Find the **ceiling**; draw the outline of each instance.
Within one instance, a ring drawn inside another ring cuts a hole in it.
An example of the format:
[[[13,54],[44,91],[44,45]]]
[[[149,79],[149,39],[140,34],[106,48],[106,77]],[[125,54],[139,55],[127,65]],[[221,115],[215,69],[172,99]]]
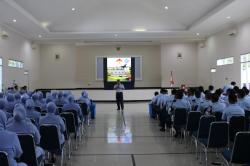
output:
[[[250,15],[250,0],[0,0],[0,24],[4,27],[14,30],[26,37],[37,42],[45,42],[62,41],[90,43],[93,42],[151,42],[161,42],[181,40],[184,41],[189,40],[193,41],[198,40],[203,40],[205,37],[248,18]],[[137,32],[133,30],[138,28],[147,30],[144,32]],[[164,6],[168,7],[167,11]],[[74,12],[71,8],[75,8]],[[230,15],[230,19],[226,18]]]

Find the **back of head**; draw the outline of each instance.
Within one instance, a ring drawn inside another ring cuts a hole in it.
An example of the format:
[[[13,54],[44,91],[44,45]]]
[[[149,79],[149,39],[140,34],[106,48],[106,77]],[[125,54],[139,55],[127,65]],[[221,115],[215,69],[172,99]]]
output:
[[[161,88],[160,91],[161,94],[165,93],[164,92],[164,88]]]
[[[25,105],[28,111],[29,110],[30,110],[34,108],[35,106],[35,105],[33,101],[34,100],[29,99],[27,101],[26,99],[26,104]]]
[[[74,101],[74,96],[70,95],[68,98],[69,103],[73,103]]]
[[[220,95],[224,92],[223,91],[222,89],[218,89],[214,92],[219,96],[222,96]]]
[[[211,95],[210,91],[206,90],[208,91],[205,91],[205,99],[207,100],[211,100]]]
[[[237,98],[236,94],[232,92],[233,93],[229,93],[228,98],[228,100],[230,104],[234,104],[237,103]]]
[[[37,93],[34,93],[32,96],[33,101],[37,101],[38,100],[38,96]]]
[[[234,81],[232,81],[231,84],[232,86],[236,86],[236,82]]]
[[[175,96],[176,99],[182,99],[183,97],[183,91],[181,90],[177,90]]]
[[[4,110],[6,105],[6,101],[4,99],[0,99],[0,110]]]
[[[159,92],[157,90],[155,93],[154,91],[154,96],[160,95],[159,94]]]
[[[213,93],[211,96],[211,100],[214,104],[215,103],[219,101],[219,95],[217,93]]]
[[[37,92],[39,100],[42,100],[43,98],[43,93],[40,91]]]
[[[14,98],[15,96],[15,100],[20,100],[21,98],[21,97],[20,93],[15,93]]]
[[[9,93],[8,95],[7,93],[7,98],[6,98],[8,102],[14,102],[15,98],[14,99],[14,95]]]
[[[63,94],[60,90],[57,96],[59,100],[60,99],[63,97]]]
[[[198,87],[198,88],[200,92],[204,92],[204,88],[205,87],[202,86]]]
[[[195,92],[195,97],[197,98],[201,98],[201,92],[198,88]]]
[[[244,90],[243,89],[239,89],[237,93],[239,99],[240,98],[241,99],[245,97],[245,95],[246,95]]]
[[[214,90],[214,86],[213,85],[209,85],[208,89],[209,91],[213,91]]]
[[[26,119],[26,111],[24,107],[19,105],[20,106],[16,106],[14,109],[13,116],[14,114],[14,120],[18,122],[23,121]]]
[[[238,86],[234,86],[233,90],[237,93],[240,89]]]
[[[244,86],[242,89],[243,89],[246,95],[250,94],[249,93],[249,92],[248,88]]]
[[[87,98],[88,98],[88,94],[87,91],[84,90],[82,93],[82,97]]]
[[[6,126],[7,120],[6,114],[4,112],[0,112],[0,131],[3,130],[5,130]]]
[[[52,113],[55,114],[56,112],[57,106],[54,104],[56,103],[50,102],[47,104],[47,111],[48,113]]]

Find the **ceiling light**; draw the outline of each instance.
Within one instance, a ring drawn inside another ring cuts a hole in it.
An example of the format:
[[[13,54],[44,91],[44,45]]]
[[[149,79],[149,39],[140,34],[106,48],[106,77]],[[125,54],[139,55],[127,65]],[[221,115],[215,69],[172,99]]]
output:
[[[15,19],[11,20],[14,22],[17,22],[17,20]]]
[[[38,35],[39,38],[42,38],[42,35]]]
[[[227,16],[226,19],[231,19],[231,16]]]
[[[77,9],[75,8],[70,9],[73,11],[74,11]]]
[[[118,37],[118,34],[114,34],[115,37]]]
[[[215,67],[214,69],[213,67],[210,71],[212,72],[210,73],[215,73],[216,71]]]
[[[167,10],[169,9],[168,6],[163,7]]]
[[[49,26],[49,22],[42,22],[41,24],[43,28],[47,28]]]
[[[197,36],[201,35],[199,34],[201,33],[196,33]]]
[[[132,31],[139,32],[144,32],[148,30],[144,28],[143,28],[136,28]]]

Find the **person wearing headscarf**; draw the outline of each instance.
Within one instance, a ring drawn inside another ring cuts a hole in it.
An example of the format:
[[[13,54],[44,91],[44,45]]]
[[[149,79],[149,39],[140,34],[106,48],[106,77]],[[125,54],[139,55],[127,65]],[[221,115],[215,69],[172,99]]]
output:
[[[40,91],[37,92],[38,98],[38,100],[41,106],[42,111],[43,110],[46,110],[46,101],[43,96],[43,93]]]
[[[6,111],[6,100],[2,99],[0,99],[0,110],[4,112],[6,115],[7,119],[11,118],[12,116],[12,114]]]
[[[27,95],[26,93],[22,95],[21,98],[21,102],[24,107],[26,104],[27,99],[31,98],[28,96],[30,95]]]
[[[83,119],[83,115],[80,107],[79,104],[75,103],[74,100],[75,102],[74,95],[73,97],[72,95],[68,97],[68,101],[69,101],[68,103],[64,104],[62,110],[65,111],[70,111],[72,110],[77,112],[78,118],[78,122],[79,122]]]
[[[14,133],[30,134],[33,136],[35,144],[38,145],[40,144],[40,134],[36,126],[29,122],[27,122],[26,117],[26,112],[25,108],[21,105],[17,106],[16,106],[13,113],[14,113],[14,121],[11,123],[7,125],[6,129],[9,131],[16,132]],[[43,149],[41,147],[37,146],[35,148],[36,153],[36,157],[40,160],[43,159],[45,154]]]
[[[18,92],[14,94],[15,102],[15,104],[20,103],[21,103],[21,97],[20,92],[19,94]]]
[[[27,118],[33,119],[35,122],[36,126],[38,126],[40,117],[41,115],[41,113],[37,112],[35,109],[35,105],[33,101],[34,100],[28,99],[26,102],[26,106],[25,104],[26,110]]]
[[[61,107],[62,106],[66,103],[63,97],[63,93],[60,91],[58,94],[56,99],[55,102],[56,105]]]
[[[12,132],[6,130],[6,126],[7,118],[4,112],[2,111],[0,111],[0,151],[3,151],[7,153],[8,155],[9,165],[12,166],[27,166],[26,164],[22,163],[18,163],[15,159],[15,158],[19,158],[22,154],[23,153],[18,137],[16,133]]]
[[[42,105],[41,104],[39,101],[39,97],[37,93],[35,93],[32,95],[32,99],[34,103],[35,107],[40,107],[40,109]]]
[[[81,103],[85,103],[89,106],[87,107],[90,107],[91,103],[90,99],[89,99],[87,91],[84,90],[82,93],[82,95],[79,99],[79,102]]]
[[[57,98],[57,93],[58,95],[57,91],[53,90],[52,92],[51,90],[51,95],[54,102]]]
[[[4,93],[2,92],[0,92],[0,99],[3,99],[4,97]]]
[[[64,144],[65,140],[64,138],[65,126],[64,122],[60,116],[58,115],[56,115],[57,106],[52,102],[49,102],[47,105],[47,112],[46,116],[44,116],[40,117],[39,124],[39,126],[46,124],[49,124],[56,125],[58,130],[59,140],[60,138],[60,143],[61,145]]]
[[[7,112],[11,113],[12,114],[14,109],[15,103],[15,99],[14,95],[9,93],[8,95],[7,93],[6,101],[7,99],[7,103],[5,108]]]

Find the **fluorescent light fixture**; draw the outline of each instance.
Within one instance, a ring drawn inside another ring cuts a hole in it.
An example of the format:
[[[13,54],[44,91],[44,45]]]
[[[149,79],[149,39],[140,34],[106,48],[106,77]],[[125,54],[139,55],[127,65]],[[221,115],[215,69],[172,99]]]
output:
[[[167,10],[169,9],[168,6],[163,7]]]
[[[38,35],[39,38],[42,38],[42,35]]]
[[[133,30],[133,31],[138,32],[144,32],[148,30],[144,28],[136,28],[134,29]]]
[[[226,19],[231,19],[231,16],[227,16]]]
[[[213,67],[211,70],[211,73],[215,73],[216,71],[215,67],[214,69]]]
[[[196,33],[197,36],[201,35],[199,34],[201,33]]]
[[[11,20],[14,22],[17,22],[17,20],[15,19]]]
[[[118,37],[118,34],[114,34],[115,37]]]
[[[74,11],[77,9],[75,8],[70,9],[73,11]]]

